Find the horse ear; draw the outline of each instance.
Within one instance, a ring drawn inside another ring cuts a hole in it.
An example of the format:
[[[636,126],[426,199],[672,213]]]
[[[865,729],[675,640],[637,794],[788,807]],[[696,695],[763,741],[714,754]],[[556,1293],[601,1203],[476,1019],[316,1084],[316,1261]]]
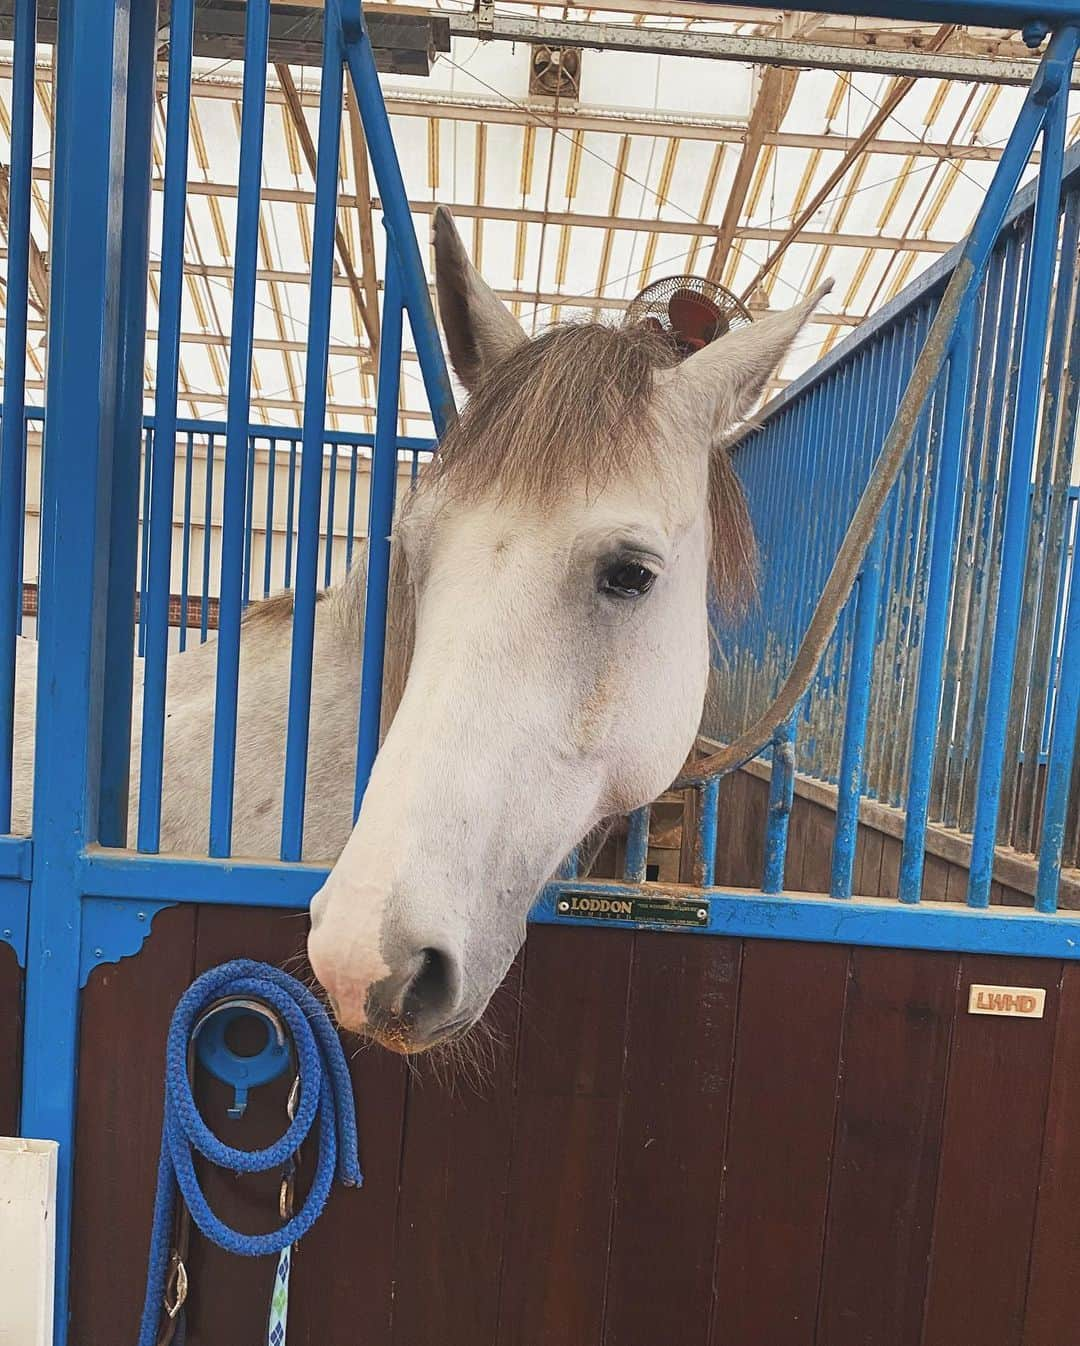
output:
[[[706,420],[710,442],[750,416],[754,410],[769,378],[785,356],[798,333],[833,285],[830,278],[807,299],[790,309],[769,314],[714,341],[685,360],[668,375],[669,388],[680,404],[692,408]]]
[[[526,339],[523,329],[478,273],[467,254],[449,210],[440,206],[434,213],[435,272],[439,314],[453,366],[463,386],[471,392],[484,373]]]

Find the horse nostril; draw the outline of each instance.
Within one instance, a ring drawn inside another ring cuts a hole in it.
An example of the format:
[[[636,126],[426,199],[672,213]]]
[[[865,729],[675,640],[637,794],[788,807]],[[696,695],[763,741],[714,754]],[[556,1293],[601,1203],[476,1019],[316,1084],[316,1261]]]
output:
[[[420,951],[420,967],[401,994],[401,1017],[407,1021],[414,1020],[425,1014],[439,1013],[449,1007],[454,999],[451,960],[438,949],[426,948]]]

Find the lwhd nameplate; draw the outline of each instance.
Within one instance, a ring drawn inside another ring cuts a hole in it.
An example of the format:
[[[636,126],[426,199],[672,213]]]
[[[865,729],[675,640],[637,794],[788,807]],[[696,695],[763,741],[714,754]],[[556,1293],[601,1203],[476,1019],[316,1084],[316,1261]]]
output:
[[[625,895],[604,896],[593,892],[579,892],[564,890],[557,895],[555,906],[557,915],[564,918],[593,921],[623,921],[644,925],[704,928],[708,926],[710,913],[707,899],[688,900],[679,898]]]
[[[1046,992],[1044,988],[1028,988],[974,984],[970,986],[968,1012],[977,1014],[1040,1019],[1044,1017]]]

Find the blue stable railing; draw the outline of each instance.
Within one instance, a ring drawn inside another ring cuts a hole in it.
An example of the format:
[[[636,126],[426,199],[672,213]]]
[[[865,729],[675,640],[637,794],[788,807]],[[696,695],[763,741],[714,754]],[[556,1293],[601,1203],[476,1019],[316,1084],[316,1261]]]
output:
[[[305,908],[326,870],[301,863],[316,592],[348,562],[357,524],[360,455],[372,449],[367,644],[357,656],[366,691],[377,690],[388,570],[385,543],[401,449],[413,460],[430,446],[397,439],[399,328],[407,315],[438,433],[453,410],[423,267],[358,0],[328,0],[321,87],[303,429],[252,426],[249,387],[269,0],[248,0],[228,410],[222,424],[183,421],[176,404],[194,4],[171,5],[156,414],[141,432],[145,283],[157,9],[138,0],[66,0],[58,15],[49,328],[55,340],[48,360],[40,523],[37,727],[32,838],[0,835],[0,932],[26,970],[21,1129],[60,1141],[56,1343],[67,1341],[68,1257],[80,990],[95,967],[138,951],[156,913],[173,902]],[[1054,910],[1062,863],[1076,857],[1075,737],[1080,695],[1080,572],[1074,563],[1078,512],[1069,474],[1079,353],[1071,333],[1080,167],[1060,162],[1064,103],[1080,14],[1058,3],[1038,13],[1059,22],[966,252],[948,258],[776,402],[761,429],[735,449],[763,547],[762,597],[754,619],[720,642],[706,728],[716,738],[735,736],[768,700],[791,661],[953,274],[970,284],[945,370],[918,417],[913,444],[808,696],[773,736],[769,818],[758,893],[715,888],[720,796],[715,778],[695,788],[693,886],[649,884],[649,808],[628,820],[622,882],[579,876],[574,856],[538,900],[533,920],[1080,958],[1080,918]],[[389,242],[375,437],[328,433],[325,399],[343,80],[353,82]],[[17,0],[0,511],[0,833],[10,831],[11,711],[25,541],[25,335],[16,329],[29,298],[29,166],[32,162],[35,0]],[[230,860],[240,618],[245,602],[279,583],[294,593],[280,857]],[[214,754],[208,787],[210,859],[157,855],[176,513],[184,542],[178,571],[185,643],[192,599],[203,638],[212,624],[212,588],[219,598]],[[783,888],[788,826],[797,771],[837,781],[838,817],[832,896],[793,895]],[[852,854],[863,789],[886,803],[919,802],[909,817],[903,902],[867,901],[852,893]],[[969,905],[918,903],[925,821],[979,833]],[[1037,909],[990,912],[983,907],[992,843],[1020,839],[1040,854]],[[121,847],[127,791],[137,624],[144,661],[138,850]],[[379,696],[364,695],[357,727],[357,797],[379,737]],[[1003,215],[1040,132],[1044,138],[1039,179]],[[285,500],[286,527],[261,554],[255,541],[259,508],[270,521]],[[957,0],[918,11],[942,17],[975,11]],[[980,12],[1018,22],[1033,12],[1023,4]],[[220,500],[220,552],[208,525]]]

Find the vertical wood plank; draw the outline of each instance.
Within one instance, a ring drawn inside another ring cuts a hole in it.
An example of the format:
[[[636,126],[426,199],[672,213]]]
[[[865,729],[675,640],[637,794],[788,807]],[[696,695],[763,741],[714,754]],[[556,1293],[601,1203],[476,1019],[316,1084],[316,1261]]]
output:
[[[1024,1329],[1022,1337],[1023,1346],[1054,1346],[1074,1340],[1078,1334],[1076,1293],[1077,1271],[1080,1266],[1080,1043],[1080,965],[1071,962],[1064,967],[1040,1177]]]
[[[859,847],[854,884],[854,896],[875,896],[879,894],[883,836],[881,832],[864,824],[859,825]]]
[[[714,1248],[723,1167],[734,1039],[740,945],[735,939],[703,939],[690,935],[641,933],[636,937],[627,1035],[612,1244],[603,1340],[606,1346],[638,1346],[645,1342],[705,1342],[712,1303]]]
[[[883,833],[882,840],[881,864],[879,875],[878,896],[885,898],[897,898],[899,886],[899,875],[902,852],[902,846],[899,840]]]
[[[400,1346],[491,1346],[497,1329],[499,1274],[504,1241],[513,1128],[513,1103],[523,958],[519,958],[488,1010],[479,1033],[491,1033],[489,1047],[472,1070],[441,1064],[437,1070],[422,1060],[411,1082],[403,1154],[396,1257],[393,1341]]]
[[[22,1029],[22,972],[18,965],[14,949],[6,943],[0,942],[0,1135],[14,1136],[18,1132]]]
[[[394,1245],[407,1068],[401,1059],[383,1049],[346,1040],[357,1110],[364,1184],[359,1191],[334,1187],[322,1218],[297,1249],[292,1278],[289,1341],[304,1346],[322,1346],[339,1340],[389,1343],[392,1323]],[[193,1301],[188,1326],[188,1346],[219,1346],[223,1342],[257,1343],[264,1332],[275,1263],[272,1258],[236,1258],[198,1239],[192,1254]],[[288,967],[303,979],[309,974],[301,960],[307,929],[306,919],[272,910],[205,907],[199,913],[197,964],[199,972],[240,955]],[[243,1229],[275,1228],[280,1174],[234,1176],[215,1170],[207,1174],[206,1193],[223,1218]],[[203,1083],[208,1121],[241,1149],[265,1144],[284,1130],[288,1081],[283,1079],[254,1093],[242,1123],[224,1118],[225,1096],[211,1080]],[[303,1193],[315,1162],[315,1138],[305,1147],[297,1189]],[[343,1267],[345,1255],[350,1271],[333,1277],[333,1293],[327,1293],[326,1267]]]
[[[811,801],[802,801],[806,814],[806,828],[803,839],[804,851],[802,866],[802,890],[814,893],[828,893],[831,879],[831,860],[832,844],[835,832],[835,815],[823,807]]]
[[[144,1293],[147,1254],[155,1193],[164,1097],[164,1055],[168,1026],[177,1001],[192,979],[195,908],[175,906],[159,913],[139,954],[96,969],[82,993],[71,1260],[71,1321],[78,1326],[77,1341],[89,1345],[135,1341]]]
[[[813,1346],[835,1114],[836,1085],[849,953],[843,947],[746,940],[740,981],[738,1035],[717,1259],[717,1293],[710,1346]]]
[[[831,1179],[818,1341],[829,1346],[907,1346],[920,1340],[944,1107],[948,1051],[954,1015],[959,961],[954,955],[860,948],[853,950],[845,1023],[836,1144]]]
[[[963,1340],[991,1346],[1017,1346],[1020,1342],[1056,1024],[1061,965],[1052,961],[965,956],[961,963],[957,1016],[950,1063],[930,1272],[922,1346],[955,1346]],[[1035,1021],[974,1015],[965,1012],[970,983],[1046,987],[1046,1018]]]
[[[623,1073],[625,1023],[633,936],[626,932],[537,926],[529,932],[523,989],[525,1007],[519,1054],[514,1151],[502,1276],[498,1338],[499,1346],[550,1346],[554,1343],[594,1346],[600,1341]]]

